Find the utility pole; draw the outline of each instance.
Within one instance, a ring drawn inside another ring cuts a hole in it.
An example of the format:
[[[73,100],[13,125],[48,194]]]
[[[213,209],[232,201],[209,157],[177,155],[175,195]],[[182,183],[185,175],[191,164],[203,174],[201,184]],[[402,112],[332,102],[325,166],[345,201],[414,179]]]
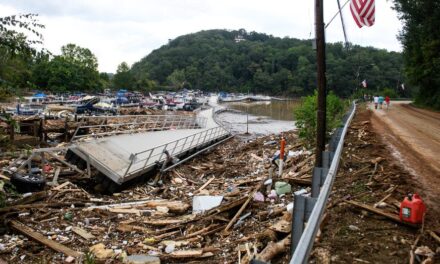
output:
[[[317,51],[317,73],[318,95],[317,127],[316,148],[316,154],[315,167],[322,167],[322,153],[325,149],[326,123],[326,79],[325,72],[326,74],[325,55],[325,31],[323,15],[323,0],[315,0],[315,32]]]

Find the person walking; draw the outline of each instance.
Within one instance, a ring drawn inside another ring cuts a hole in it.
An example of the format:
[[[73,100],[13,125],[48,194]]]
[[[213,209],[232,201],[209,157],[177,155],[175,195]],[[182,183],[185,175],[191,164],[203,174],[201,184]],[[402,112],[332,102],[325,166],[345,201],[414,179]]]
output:
[[[384,98],[383,96],[379,96],[378,100],[380,109],[382,109],[383,108]]]
[[[376,109],[377,109],[379,101],[379,97],[376,95],[374,95],[373,100],[375,108]]]
[[[391,97],[387,96],[385,98],[386,106],[387,111],[389,108],[390,102],[390,98]]]

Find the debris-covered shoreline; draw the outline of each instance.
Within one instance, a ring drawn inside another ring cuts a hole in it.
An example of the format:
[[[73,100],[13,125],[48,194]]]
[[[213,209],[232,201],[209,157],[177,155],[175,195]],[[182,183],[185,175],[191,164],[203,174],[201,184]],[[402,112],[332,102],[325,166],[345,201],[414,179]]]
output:
[[[146,182],[133,184],[121,192],[110,195],[95,194],[90,186],[89,180],[74,180],[76,175],[58,176],[57,182],[42,191],[20,199],[8,199],[5,207],[1,209],[5,232],[0,239],[0,258],[9,261],[31,262],[40,259],[55,263],[89,258],[92,252],[96,260],[111,259],[113,263],[121,262],[134,255],[157,256],[163,263],[196,261],[200,263],[208,261],[215,263],[237,263],[239,255],[242,264],[257,254],[260,258],[268,260],[275,258],[281,262],[288,262],[287,254],[279,254],[288,251],[291,213],[287,212],[293,196],[288,187],[294,192],[308,187],[314,155],[302,147],[294,132],[283,133],[287,141],[286,150],[287,157],[282,178],[278,177],[275,163],[272,159],[279,148],[279,136],[274,135],[261,137],[245,142],[235,139],[228,141],[207,153],[177,167],[162,176],[162,186],[151,186]],[[54,242],[78,253],[68,259],[68,253],[46,243]],[[52,181],[58,164],[55,160],[47,174],[47,182]],[[43,242],[24,234],[33,231],[50,241]],[[203,212],[194,215],[195,206],[207,206]],[[201,201],[199,205],[195,205],[196,196]],[[214,200],[215,204],[209,204],[210,199]],[[268,181],[271,170],[272,180]],[[2,176],[5,181],[8,176]]]

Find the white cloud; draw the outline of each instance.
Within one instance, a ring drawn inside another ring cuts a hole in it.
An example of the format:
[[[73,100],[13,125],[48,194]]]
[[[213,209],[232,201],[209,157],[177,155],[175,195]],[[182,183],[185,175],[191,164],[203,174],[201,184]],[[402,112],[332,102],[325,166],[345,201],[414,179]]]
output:
[[[167,43],[167,41],[181,35],[209,29],[235,29],[244,28],[249,31],[255,31],[281,37],[309,38],[314,35],[314,0],[275,0],[271,1],[255,0],[222,0],[127,0],[123,1],[113,0],[67,0],[63,1],[49,0],[32,1],[20,0],[3,0],[0,4],[0,16],[22,13],[40,13],[40,21],[47,26],[44,31],[45,47],[56,54],[60,52],[60,47],[70,42],[90,49],[98,58],[100,71],[114,72],[119,62],[126,61],[131,64],[139,60],[153,50]],[[376,25],[370,28],[358,29],[351,16],[348,5],[343,12],[349,41],[357,44],[399,51],[401,47],[396,38],[401,25],[388,1],[376,0]],[[340,19],[336,18],[326,31],[327,42],[343,41],[343,37]],[[325,1],[325,20],[328,21],[337,11],[336,1]]]

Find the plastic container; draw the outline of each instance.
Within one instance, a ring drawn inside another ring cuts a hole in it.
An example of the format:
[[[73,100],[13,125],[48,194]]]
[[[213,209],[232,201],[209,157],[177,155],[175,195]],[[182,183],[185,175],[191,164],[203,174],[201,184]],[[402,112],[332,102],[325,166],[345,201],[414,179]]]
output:
[[[420,224],[423,222],[423,218],[426,211],[426,207],[423,201],[419,195],[418,194],[414,194],[414,195],[409,194],[408,196],[404,198],[403,202],[401,202],[400,209],[400,219],[403,221],[408,222],[414,224]]]
[[[276,182],[275,184],[275,188],[277,195],[281,195],[283,194],[290,193],[291,191],[291,185],[289,183],[285,182]]]

